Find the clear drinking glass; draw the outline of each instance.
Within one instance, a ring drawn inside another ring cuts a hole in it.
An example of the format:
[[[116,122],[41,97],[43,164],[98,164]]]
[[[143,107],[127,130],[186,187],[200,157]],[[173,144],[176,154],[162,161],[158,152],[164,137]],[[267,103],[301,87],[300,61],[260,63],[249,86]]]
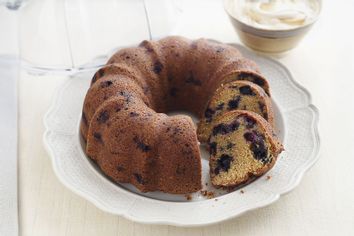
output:
[[[177,5],[175,1],[161,0],[46,0],[31,0],[20,9],[19,24],[19,43],[20,53],[24,66],[35,70],[66,71],[80,70],[99,66],[105,63],[109,55],[117,48],[136,44],[145,39],[153,39],[167,35],[172,31],[181,12],[181,6]]]

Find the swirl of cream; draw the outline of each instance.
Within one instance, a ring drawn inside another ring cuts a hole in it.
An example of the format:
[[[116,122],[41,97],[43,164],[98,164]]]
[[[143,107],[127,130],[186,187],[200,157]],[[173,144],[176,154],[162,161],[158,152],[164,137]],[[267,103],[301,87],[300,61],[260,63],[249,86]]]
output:
[[[264,0],[260,1],[250,0],[238,0],[234,6],[234,9],[239,19],[245,23],[254,26],[258,28],[271,29],[289,29],[298,27],[306,24],[311,21],[316,17],[319,7],[317,1],[311,0]]]

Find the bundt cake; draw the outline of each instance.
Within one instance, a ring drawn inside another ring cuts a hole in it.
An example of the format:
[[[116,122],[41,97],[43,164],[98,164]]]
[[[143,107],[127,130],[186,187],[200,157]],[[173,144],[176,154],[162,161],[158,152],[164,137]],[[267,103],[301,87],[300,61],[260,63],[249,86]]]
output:
[[[209,161],[211,182],[214,186],[221,187],[233,187],[251,180],[253,177],[261,175],[270,169],[274,165],[278,155],[283,149],[281,144],[274,134],[270,125],[263,117],[253,112],[241,110],[235,110],[226,113],[217,119],[213,128],[208,143],[211,156]]]
[[[177,110],[186,110],[202,118],[209,100],[215,90],[223,84],[237,80],[246,80],[257,84],[269,95],[269,84],[260,73],[255,63],[243,57],[237,49],[231,46],[203,39],[193,41],[182,37],[173,36],[156,41],[144,41],[137,47],[126,48],[119,51],[110,58],[106,65],[98,70],[94,75],[84,101],[80,131],[83,138],[86,143],[86,154],[95,161],[104,173],[115,182],[124,183],[131,183],[141,191],[159,191],[178,194],[195,192],[201,189],[201,160],[196,128],[192,122],[191,118],[183,115],[169,116],[164,113]]]
[[[209,137],[210,136],[213,124],[213,120],[217,119],[218,117],[231,110],[246,110],[255,112],[260,115],[264,118],[271,124],[273,124],[273,112],[271,103],[270,99],[267,95],[262,88],[255,84],[247,81],[238,80],[223,85],[218,88],[210,100],[208,106],[204,113],[204,117],[200,121],[198,127],[198,139],[202,142],[206,142]]]

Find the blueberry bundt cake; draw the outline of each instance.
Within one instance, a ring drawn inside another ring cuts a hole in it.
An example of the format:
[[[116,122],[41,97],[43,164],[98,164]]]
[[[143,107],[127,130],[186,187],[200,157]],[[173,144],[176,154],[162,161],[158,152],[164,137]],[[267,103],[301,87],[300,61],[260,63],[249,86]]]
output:
[[[202,118],[209,100],[219,86],[237,80],[248,81],[258,85],[269,95],[269,84],[260,73],[255,63],[243,57],[237,49],[231,46],[203,39],[193,41],[182,37],[168,37],[157,41],[144,41],[137,47],[126,48],[119,51],[111,57],[106,65],[98,70],[93,77],[84,101],[80,131],[86,144],[86,154],[95,161],[104,173],[115,182],[126,183],[131,183],[143,192],[152,191],[161,191],[169,193],[191,193],[201,189],[201,161],[197,131],[190,117],[182,115],[169,116],[164,113],[177,110],[186,110]]]
[[[237,80],[239,81],[233,81],[219,87],[214,94],[210,100],[207,108],[206,108],[204,116],[199,123],[198,128],[198,139],[202,142],[206,142],[210,135],[213,125],[213,121],[226,112],[232,110],[246,110],[255,112],[260,115],[264,118],[271,124],[273,124],[273,112],[270,99],[267,95],[262,88],[255,84],[247,81]]]
[[[283,149],[281,144],[274,134],[270,125],[266,120],[256,113],[242,110],[235,110],[227,113],[217,119],[213,128],[208,143],[211,156],[209,161],[211,181],[214,186],[233,187],[246,182],[256,176],[260,176],[267,171],[274,165],[278,155]]]

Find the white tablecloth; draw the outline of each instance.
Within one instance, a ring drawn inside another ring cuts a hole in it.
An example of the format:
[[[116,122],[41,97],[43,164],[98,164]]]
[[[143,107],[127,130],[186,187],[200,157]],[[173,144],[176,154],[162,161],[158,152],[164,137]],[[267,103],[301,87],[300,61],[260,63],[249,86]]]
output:
[[[22,70],[19,82],[19,208],[20,234],[26,235],[237,235],[354,235],[354,83],[354,32],[353,28],[354,16],[354,2],[349,0],[344,1],[325,1],[320,19],[309,34],[298,47],[289,53],[277,59],[289,68],[296,80],[311,92],[314,104],[320,109],[321,156],[319,160],[305,176],[297,188],[270,206],[250,212],[229,221],[211,226],[194,228],[180,228],[169,226],[156,226],[144,225],[102,212],[90,203],[71,192],[60,183],[54,174],[48,155],[44,149],[42,142],[43,126],[42,119],[51,101],[53,92],[67,78],[63,76],[34,76]],[[185,13],[185,20],[175,29],[174,33],[193,38],[202,37],[211,38],[225,42],[240,42],[217,1],[208,2],[202,5],[193,4],[195,8]],[[14,45],[14,37],[5,33],[6,21],[11,25],[16,19],[16,14],[0,9],[0,26],[1,38],[0,53],[14,53],[17,49]]]

